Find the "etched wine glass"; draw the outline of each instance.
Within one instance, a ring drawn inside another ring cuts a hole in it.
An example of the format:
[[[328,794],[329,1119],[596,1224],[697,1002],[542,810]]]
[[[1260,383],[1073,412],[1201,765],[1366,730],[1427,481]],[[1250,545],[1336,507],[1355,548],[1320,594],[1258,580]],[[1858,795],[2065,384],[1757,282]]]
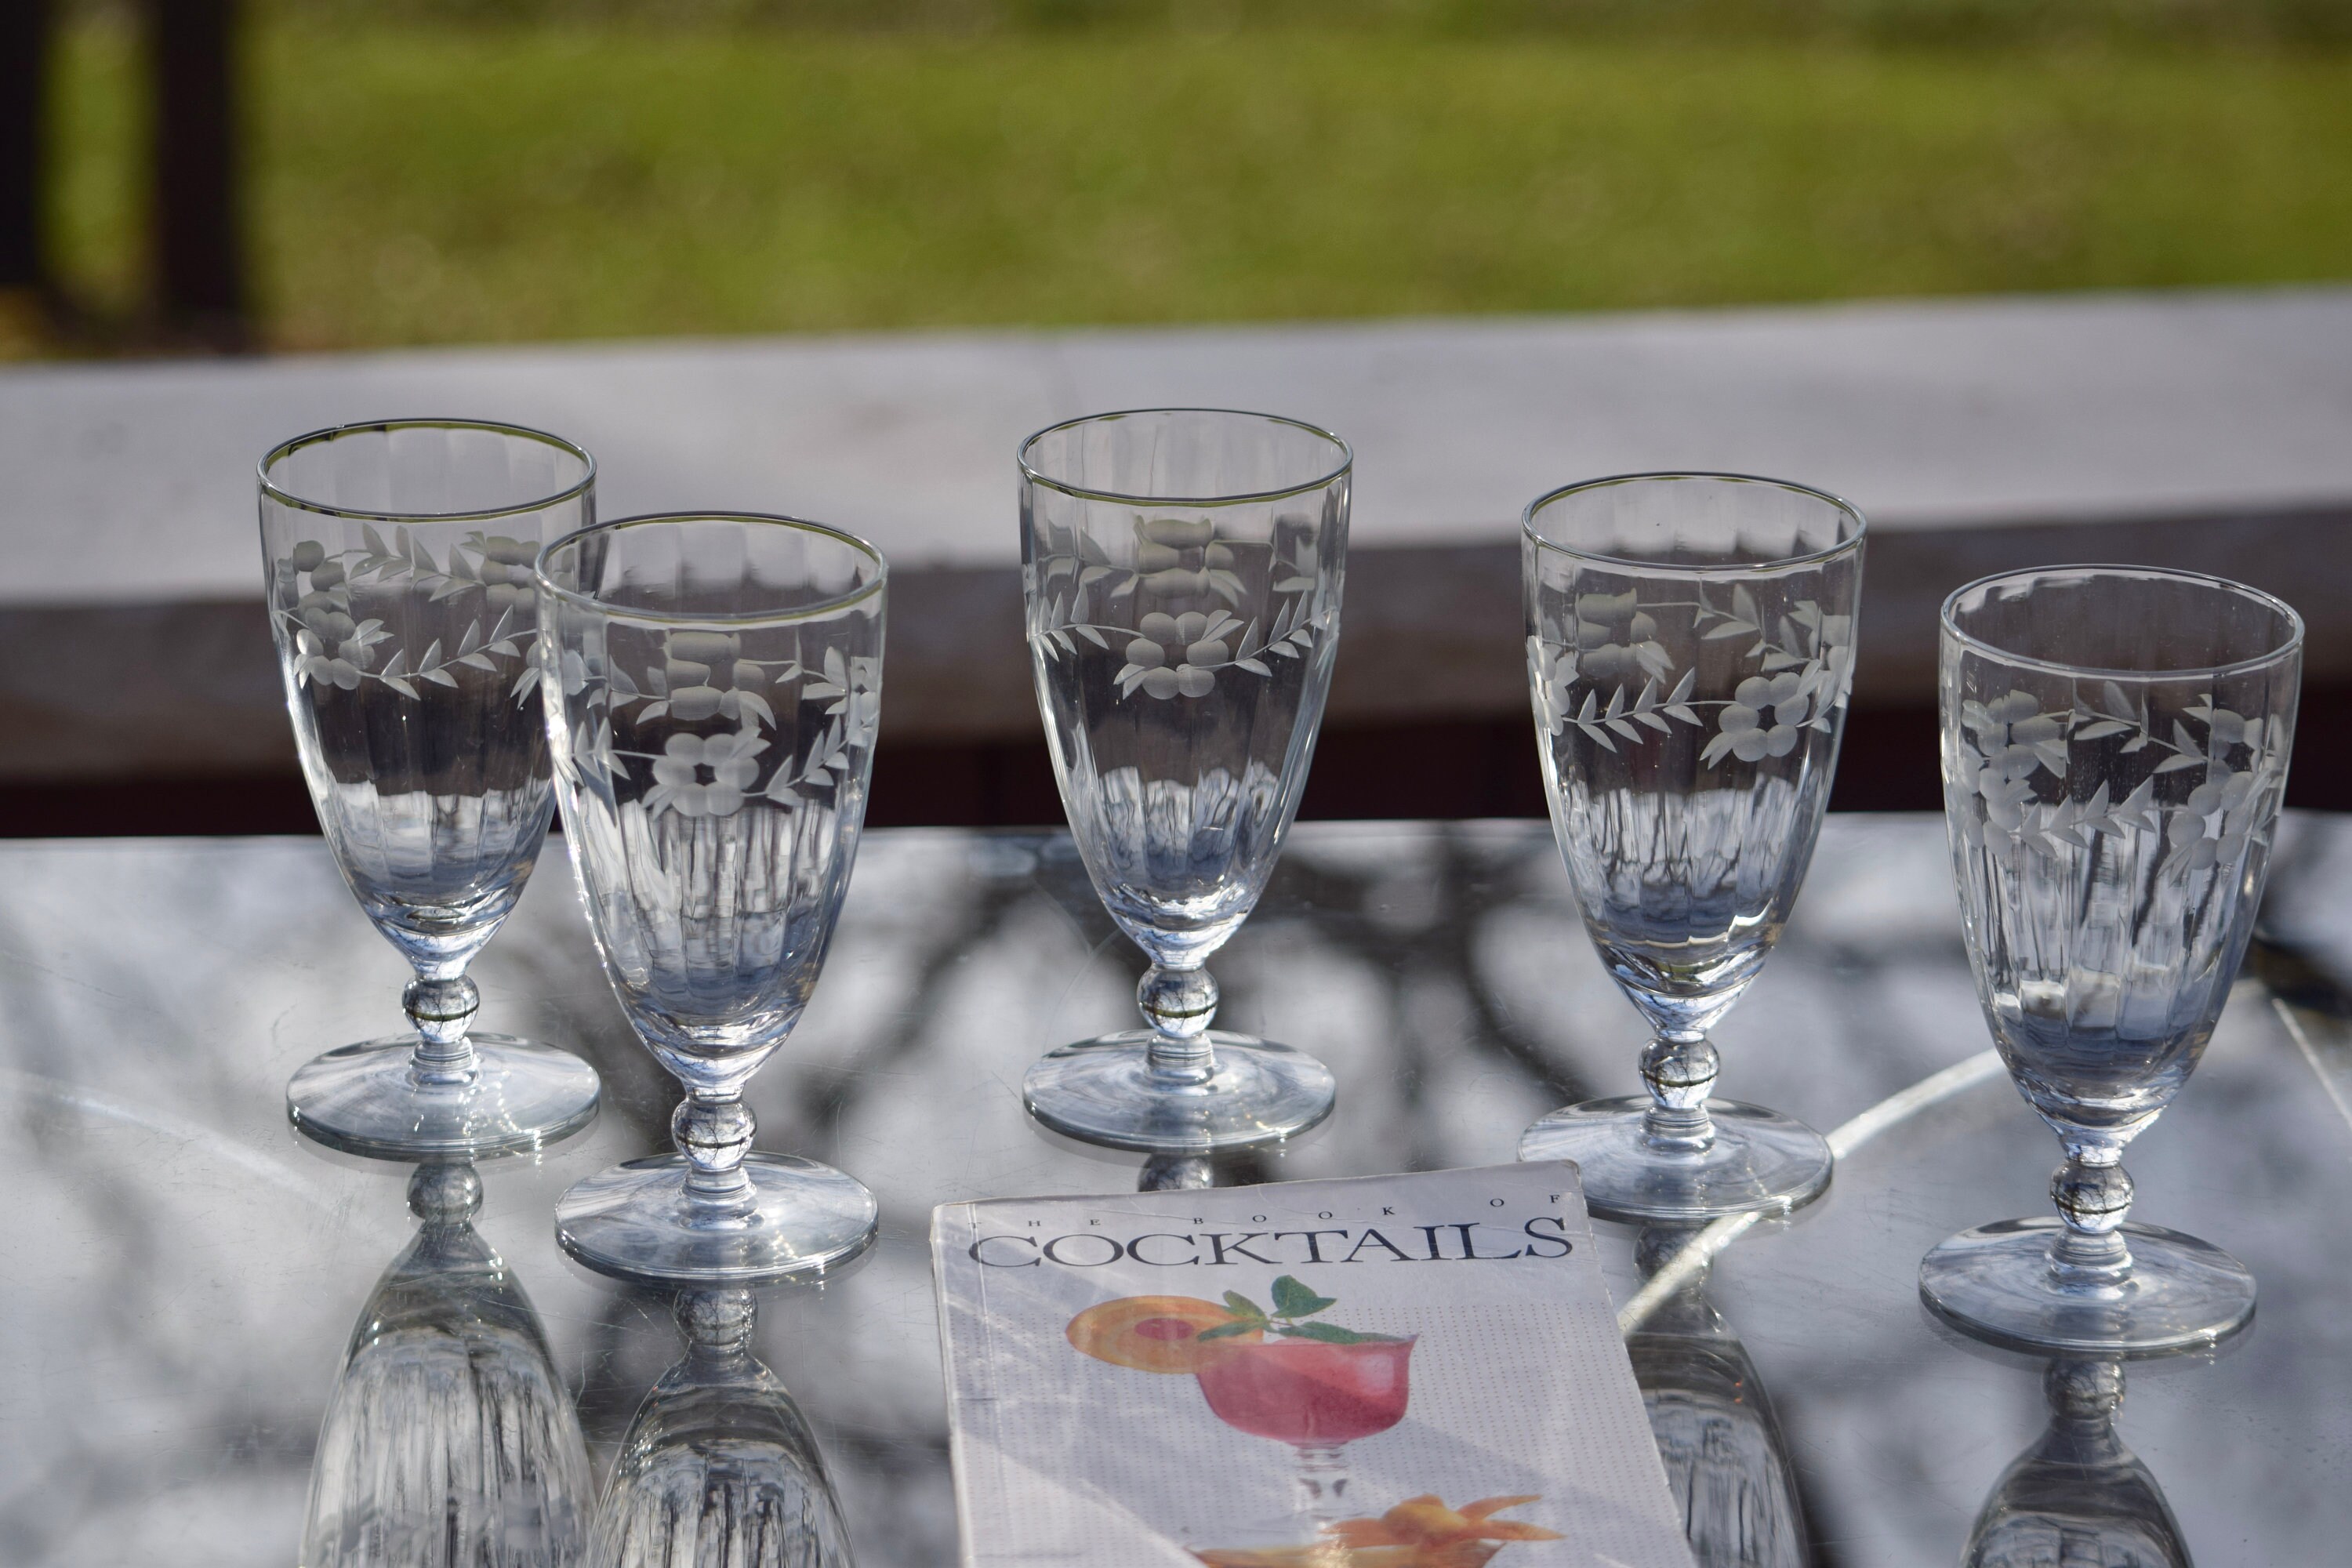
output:
[[[1196,1153],[1278,1141],[1322,1121],[1335,1102],[1332,1077],[1318,1060],[1286,1047],[1210,1027],[1220,994],[1204,963],[1246,919],[1270,875],[1308,769],[1338,643],[1352,457],[1338,437],[1292,420],[1234,411],[1172,409],[1107,414],[1056,426],[1030,437],[1019,451],[1027,633],[1049,746],[1075,842],[1108,913],[1151,962],[1137,993],[1147,1026],[1061,1047],[1034,1065],[1024,1080],[1024,1101],[1041,1124],[1085,1142],[1161,1153]]]
[[[598,1110],[599,1079],[585,1061],[551,1047],[470,1029],[479,994],[465,971],[512,910],[534,866],[554,805],[532,652],[537,624],[530,566],[544,540],[593,521],[593,463],[579,447],[535,430],[454,420],[415,419],[326,429],[284,443],[259,463],[259,508],[266,594],[301,765],[325,837],[360,906],[416,972],[403,998],[412,1032],[332,1050],[303,1066],[288,1086],[289,1115],[310,1136],[351,1152],[387,1158],[485,1157],[538,1148],[587,1125]]]
[[[540,660],[566,838],[606,976],[642,1042],[687,1090],[672,1121],[678,1153],[627,1163],[574,1184],[557,1206],[558,1239],[580,1261],[617,1277],[690,1284],[753,1285],[825,1269],[862,1254],[876,1234],[877,1203],[855,1178],[809,1160],[751,1152],[756,1128],[741,1089],[793,1028],[813,994],[848,883],[865,808],[879,700],[887,567],[877,551],[853,536],[804,521],[743,514],[677,514],[603,523],[557,541],[539,559]]]
[[[1542,1118],[1522,1136],[1519,1158],[1575,1160],[1594,1214],[1626,1220],[1684,1223],[1731,1213],[1785,1211],[1819,1194],[1832,1176],[1832,1152],[1815,1131],[1780,1112],[1709,1097],[1719,1062],[1707,1034],[1757,975],[1783,927],[1810,860],[1831,786],[1853,674],[1854,613],[1862,578],[1864,520],[1843,500],[1800,485],[1743,476],[1692,473],[1622,476],[1570,486],[1538,498],[1525,513],[1522,552],[1530,678],[1540,759],[1555,834],[1582,918],[1608,971],[1656,1034],[1640,1059],[1645,1094],[1579,1103]]]
[[[1943,605],[1940,639],[1941,745],[1947,819],[1969,950],[1987,1024],[2021,1093],[2057,1134],[2066,1155],[2051,1185],[2057,1215],[1989,1224],[1948,1238],[1925,1258],[1919,1285],[1928,1303],[1978,1335],[2014,1345],[2097,1352],[2148,1352],[2213,1342],[2243,1325],[2254,1310],[2254,1280],[2241,1263],[2210,1243],[2126,1219],[2134,1191],[2120,1156],[2181,1089],[2197,1065],[2234,980],[2254,921],[2288,765],[2300,677],[2303,623],[2285,603],[2237,584],[2191,574],[2125,566],[2065,566],[1991,577],[1958,590]]]

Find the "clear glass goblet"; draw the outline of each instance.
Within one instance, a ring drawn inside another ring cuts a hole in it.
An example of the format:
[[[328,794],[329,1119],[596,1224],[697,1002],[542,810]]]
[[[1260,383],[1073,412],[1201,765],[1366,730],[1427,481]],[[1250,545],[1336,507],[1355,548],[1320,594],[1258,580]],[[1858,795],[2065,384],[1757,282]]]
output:
[[[558,1239],[581,1262],[618,1277],[689,1284],[752,1285],[824,1269],[861,1254],[876,1235],[877,1203],[856,1179],[812,1161],[751,1152],[756,1122],[740,1098],[745,1084],[790,1033],[813,994],[849,879],[865,807],[878,710],[887,568],[877,551],[850,535],[803,521],[741,514],[677,514],[603,523],[552,543],[539,560],[542,684],[568,845],[606,975],[640,1039],[687,1090],[672,1121],[678,1153],[628,1163],[575,1184],[557,1206]]]
[[[1210,1027],[1220,994],[1204,963],[1248,916],[1270,875],[1308,769],[1337,647],[1352,457],[1339,437],[1286,418],[1221,410],[1157,410],[1095,416],[1032,436],[1019,451],[1028,640],[1049,744],[1074,839],[1108,913],[1151,961],[1137,996],[1148,1026],[1060,1047],[1032,1067],[1024,1102],[1043,1125],[1085,1142],[1156,1152],[1196,1153],[1278,1141],[1322,1121],[1335,1103],[1333,1079],[1323,1064],[1289,1047]]]
[[[1785,923],[1814,847],[1832,778],[1853,672],[1854,612],[1862,579],[1864,521],[1850,505],[1820,491],[1771,479],[1696,473],[1622,476],[1569,487],[1538,499],[1525,513],[1522,555],[1530,677],[1538,745],[1556,837],[1587,927],[1608,970],[1656,1034],[1640,1060],[1646,1094],[1584,1102],[1545,1116],[1523,1134],[1519,1158],[1577,1161],[1591,1210],[1608,1218],[1668,1223],[1790,1208],[1818,1195],[1832,1177],[1832,1152],[1815,1131],[1777,1111],[1709,1097],[1719,1059],[1706,1035],[1757,975]]]
[[[544,540],[593,521],[593,463],[580,447],[539,431],[453,420],[404,420],[323,430],[280,445],[259,464],[259,507],[266,593],[301,765],[327,841],[361,907],[416,972],[404,996],[412,1032],[335,1049],[306,1064],[288,1085],[289,1115],[310,1137],[353,1152],[386,1158],[486,1157],[538,1148],[585,1126],[598,1110],[599,1079],[585,1061],[555,1047],[468,1029],[479,995],[465,970],[512,910],[534,866],[554,805],[533,650],[537,624],[530,566]]]
[[[2053,567],[1990,578],[1958,590],[1942,608],[1940,679],[1946,811],[1967,942],[1986,1019],[2015,1083],[2063,1143],[2066,1158],[2051,1184],[2057,1216],[1998,1222],[1951,1237],[1923,1260],[1920,1289],[1929,1304],[1979,1337],[2031,1348],[2144,1353],[2212,1342],[2245,1324],[2254,1309],[2254,1280],[2236,1259],[2199,1239],[2125,1220],[2134,1192],[2120,1156],[2188,1081],[2224,1004],[2252,931],[2287,769],[2300,677],[2303,624],[2284,602],[2225,580],[2132,566]]]

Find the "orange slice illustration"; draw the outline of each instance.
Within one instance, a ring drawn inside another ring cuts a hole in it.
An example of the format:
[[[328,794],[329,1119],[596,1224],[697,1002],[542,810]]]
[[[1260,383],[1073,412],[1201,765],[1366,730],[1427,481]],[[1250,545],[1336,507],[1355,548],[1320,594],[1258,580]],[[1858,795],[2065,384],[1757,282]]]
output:
[[[1435,1494],[1423,1494],[1402,1502],[1379,1517],[1339,1521],[1326,1539],[1310,1544],[1264,1549],[1209,1549],[1193,1552],[1205,1568],[1482,1568],[1509,1542],[1561,1540],[1557,1532],[1531,1524],[1492,1518],[1495,1513],[1540,1500],[1533,1495],[1493,1497],[1450,1510]]]
[[[1196,1367],[1198,1334],[1206,1330],[1235,1321],[1235,1315],[1221,1305],[1200,1299],[1178,1296],[1139,1296],[1114,1300],[1084,1310],[1071,1321],[1066,1333],[1073,1347],[1092,1357],[1122,1367],[1156,1373],[1190,1374]],[[1262,1330],[1253,1329],[1243,1335],[1228,1337],[1246,1341],[1262,1340]]]

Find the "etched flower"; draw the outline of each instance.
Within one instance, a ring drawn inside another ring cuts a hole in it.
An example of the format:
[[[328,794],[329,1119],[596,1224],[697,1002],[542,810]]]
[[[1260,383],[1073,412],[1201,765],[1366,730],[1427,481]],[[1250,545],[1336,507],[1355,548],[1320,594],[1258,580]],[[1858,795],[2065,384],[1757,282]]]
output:
[[[485,590],[485,602],[491,612],[501,613],[529,605],[533,597],[533,563],[538,550],[534,542],[492,534],[478,542],[483,558],[477,574]]]
[[[348,612],[348,605],[344,595],[315,592],[305,595],[298,604],[296,613],[300,623],[325,643],[336,644],[351,638],[356,629],[356,623]]]
[[[1989,766],[1979,771],[1975,786],[1984,804],[1984,819],[1993,826],[2011,834],[2018,832],[2023,825],[2024,809],[2033,797],[2033,787],[2023,779],[2009,777],[1994,767]]]
[[[2209,710],[2207,716],[2210,735],[2208,751],[2216,757],[2231,746],[2242,744],[2256,752],[2262,749],[2266,726],[2263,719],[2244,717],[2228,710],[2216,708]]]
[[[1801,729],[1811,713],[1808,681],[1796,671],[1785,671],[1770,677],[1751,677],[1740,682],[1731,701],[1718,714],[1719,737],[1729,740],[1731,753],[1745,763],[1788,755],[1799,745]]]
[[[2185,803],[2188,811],[2200,816],[2209,816],[2214,813],[2239,814],[2256,784],[2252,772],[2236,772],[2216,763],[2209,770],[2206,781],[2191,791]]]
[[[1136,541],[1131,570],[1136,574],[1134,581],[1150,593],[1161,595],[1213,594],[1230,604],[1237,604],[1244,595],[1243,581],[1235,570],[1239,558],[1232,544],[1217,541],[1214,521],[1205,518],[1138,517],[1133,520]],[[1106,574],[1118,569],[1098,565],[1096,570]],[[1277,558],[1274,563],[1279,578],[1283,563]]]
[[[708,737],[674,733],[666,742],[664,753],[651,763],[656,785],[650,803],[656,809],[665,805],[690,818],[731,816],[740,809],[758,772],[757,755],[767,744],[750,730]]]
[[[1143,671],[1138,685],[1148,695],[1160,700],[1204,697],[1214,689],[1214,670],[1233,661],[1232,650],[1221,635],[1238,628],[1230,616],[1220,615],[1215,620],[1196,611],[1175,616],[1155,612],[1140,617],[1138,637],[1129,641],[1124,651],[1129,666]]]
[[[2183,855],[2189,869],[2203,868],[2225,862],[2234,865],[2242,858],[2258,818],[2263,776],[2254,770],[2234,771],[2215,763],[2210,766],[2205,782],[2190,792],[2180,812],[2171,818],[2170,832],[2176,852]]]
[[[1596,683],[1662,677],[1675,669],[1672,657],[1658,639],[1655,619],[1639,608],[1637,595],[1631,591],[1616,595],[1581,594],[1575,600],[1576,638],[1580,673]]]
[[[740,725],[776,722],[772,708],[762,690],[772,679],[760,663],[741,658],[740,638],[733,634],[679,630],[666,637],[659,658],[644,667],[642,680],[627,680],[621,690],[624,702],[647,696],[655,700],[638,718],[639,723],[664,716],[695,724],[715,717]]]
[[[1963,700],[1962,721],[1988,768],[1996,769],[2003,779],[2013,781],[2027,778],[2040,766],[2063,775],[2068,767],[2064,735],[2072,711],[2044,712],[2038,698],[2023,690],[2014,689],[1989,703]]]

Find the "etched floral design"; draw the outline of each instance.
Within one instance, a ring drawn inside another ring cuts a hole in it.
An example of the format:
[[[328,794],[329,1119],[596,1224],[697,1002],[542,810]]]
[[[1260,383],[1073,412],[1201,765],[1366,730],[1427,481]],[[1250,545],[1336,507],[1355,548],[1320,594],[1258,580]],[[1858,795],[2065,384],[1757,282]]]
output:
[[[1738,684],[1733,700],[1717,713],[1718,733],[1702,752],[1702,761],[1712,764],[1727,751],[1744,763],[1787,755],[1800,744],[1801,728],[1810,721],[1811,699],[1811,682],[1796,673],[1785,671],[1771,677],[1750,677]]]
[[[612,802],[640,764],[650,782],[642,797],[648,814],[673,812],[688,818],[732,816],[756,797],[787,806],[802,805],[808,786],[833,786],[850,777],[856,748],[870,747],[878,725],[880,660],[827,648],[820,673],[808,671],[798,661],[747,659],[739,636],[696,630],[665,632],[656,656],[642,662],[634,677],[624,665],[570,647],[555,659],[565,696],[582,698],[566,766],[572,783]],[[759,782],[781,702],[823,702],[825,721],[803,759],[780,759],[763,785]],[[678,730],[667,736],[658,753],[616,745],[613,725],[616,718],[635,731],[655,722],[731,722],[736,728],[705,735]]]
[[[2039,766],[2063,773],[2066,763],[2065,733],[2072,711],[2045,712],[2034,694],[2015,689],[1990,703],[1962,702],[1962,721],[1985,759],[1985,766],[2009,782],[2028,778]]]
[[[656,785],[645,797],[649,813],[671,808],[688,817],[730,816],[740,810],[758,773],[757,757],[768,745],[752,729],[701,738],[682,732],[670,734],[661,754],[651,759],[651,773]]]
[[[1214,689],[1214,671],[1234,661],[1230,646],[1223,639],[1242,624],[1222,610],[1213,616],[1195,612],[1174,616],[1154,612],[1139,618],[1137,636],[1124,649],[1128,666],[1120,672],[1121,696],[1139,688],[1147,696],[1160,700],[1204,697]]]
[[[1329,621],[1330,612],[1315,606],[1317,582],[1312,568],[1277,557],[1271,562],[1271,590],[1284,598],[1269,621],[1244,620],[1234,612],[1247,593],[1234,544],[1218,540],[1212,521],[1136,517],[1134,566],[1115,565],[1081,534],[1071,554],[1049,556],[1032,569],[1045,591],[1031,597],[1044,606],[1036,637],[1051,655],[1076,655],[1079,639],[1124,654],[1124,661],[1113,678],[1119,700],[1140,694],[1160,700],[1203,699],[1214,690],[1218,674],[1228,669],[1270,679],[1273,658],[1298,658]],[[1226,607],[1178,614],[1139,610],[1139,601],[1205,595],[1223,599]]]
[[[1674,670],[1674,660],[1659,639],[1655,618],[1639,608],[1636,593],[1629,591],[1615,595],[1588,594],[1578,595],[1574,603],[1577,668],[1584,678],[1595,681],[1625,681],[1643,675],[1656,679]]]
[[[2027,848],[2052,855],[2093,847],[2098,835],[2160,834],[2166,859],[2189,870],[2239,864],[2255,830],[2269,817],[2284,781],[2275,723],[2216,707],[2209,695],[2184,708],[2160,735],[2143,698],[2136,703],[2115,681],[2105,681],[2093,702],[2083,690],[2067,708],[2046,708],[2035,694],[2017,689],[1988,701],[1962,700],[1959,729],[1975,772],[1969,782],[1979,806],[1958,819],[1967,842],[2005,855]],[[2096,759],[2088,749],[2111,741],[2117,759],[2153,749],[2162,754],[2119,802],[2105,775],[2086,798],[2072,798],[2066,782],[2079,759],[2091,774],[2106,775],[2122,770]],[[2160,777],[2201,769],[2204,776],[2176,803],[2157,799]],[[2203,740],[2189,726],[2203,725]]]
[[[475,531],[449,547],[446,565],[410,527],[395,526],[390,542],[372,524],[360,525],[362,546],[331,552],[319,541],[299,541],[275,566],[275,613],[293,644],[293,671],[297,686],[352,691],[370,679],[408,699],[418,700],[425,683],[456,688],[459,668],[498,672],[503,660],[523,663],[511,693],[520,702],[540,679],[527,652],[534,634],[527,622],[535,542]],[[355,618],[352,599],[354,587],[422,592],[432,605],[478,593],[482,606],[456,640],[435,637],[420,654],[397,646],[381,617]]]
[[[806,687],[805,697],[828,701],[827,715],[840,719],[848,730],[870,735],[878,722],[879,702],[879,659],[865,656],[846,657],[836,648],[825,651],[823,678]]]
[[[1698,710],[1715,707],[1714,730],[1699,756],[1703,765],[1717,766],[1727,758],[1750,763],[1794,753],[1806,729],[1827,731],[1852,690],[1853,617],[1825,614],[1815,600],[1799,600],[1769,628],[1748,587],[1735,584],[1723,605],[1699,599],[1640,604],[1635,592],[1577,594],[1567,625],[1549,626],[1529,639],[1530,669],[1539,713],[1554,737],[1571,728],[1596,745],[1614,752],[1622,742],[1643,742],[1645,732],[1671,734],[1675,722],[1703,731],[1709,723]],[[1696,647],[1678,663],[1673,646],[1753,638],[1741,658],[1757,659],[1761,673],[1744,678],[1730,699],[1696,699]],[[1662,625],[1662,616],[1679,622],[1687,612],[1688,632]]]

